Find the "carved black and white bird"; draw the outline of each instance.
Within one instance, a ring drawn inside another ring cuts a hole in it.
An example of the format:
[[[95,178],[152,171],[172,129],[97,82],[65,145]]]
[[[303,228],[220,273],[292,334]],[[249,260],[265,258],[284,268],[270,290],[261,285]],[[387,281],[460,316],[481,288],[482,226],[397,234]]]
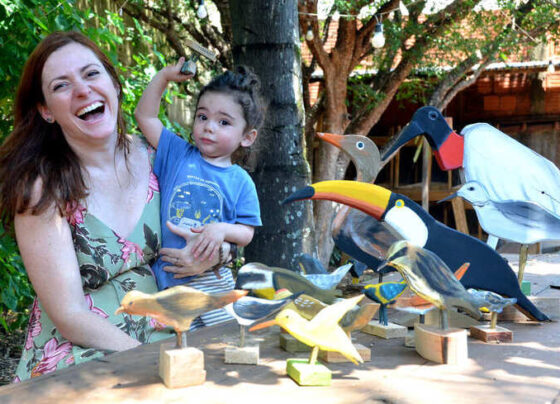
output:
[[[294,294],[283,299],[273,300],[263,299],[249,296],[245,296],[232,303],[228,304],[224,308],[228,313],[234,317],[240,326],[240,346],[243,347],[245,341],[246,329],[255,323],[263,320],[275,313],[279,311],[289,303],[299,296],[301,293],[297,294]]]
[[[515,201],[519,206],[523,205],[534,213],[538,208],[543,210],[538,216],[560,215],[560,171],[554,163],[487,123],[477,123],[466,126],[459,134],[452,130],[438,109],[427,105],[417,110],[408,124],[385,149],[382,154],[382,160],[386,161],[403,145],[417,136],[425,135],[431,147],[441,170],[450,170],[463,167],[464,183],[476,181],[485,188],[489,201],[496,203]],[[528,230],[525,236],[522,232],[509,233],[510,237],[515,237],[514,241],[522,244],[520,255],[520,280],[526,259],[527,244],[551,239],[551,234],[547,232],[532,231]],[[519,219],[517,215],[507,215],[500,220],[502,224],[508,221],[507,228],[515,228]],[[491,210],[475,205],[475,210],[480,222],[490,222],[485,216]],[[497,247],[499,236],[490,233],[488,243],[493,249]]]

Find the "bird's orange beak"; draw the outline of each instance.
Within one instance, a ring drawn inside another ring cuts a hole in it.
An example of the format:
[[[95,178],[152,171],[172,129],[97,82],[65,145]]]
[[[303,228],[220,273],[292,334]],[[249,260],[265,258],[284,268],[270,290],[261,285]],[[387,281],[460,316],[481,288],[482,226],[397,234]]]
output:
[[[332,180],[319,182],[297,190],[281,203],[284,204],[295,201],[308,199],[317,200],[328,200],[344,204],[354,208],[358,209],[375,218],[381,220],[387,209],[391,196],[391,191],[377,185],[355,181],[346,181],[342,180],[334,181]]]
[[[277,321],[274,319],[258,324],[257,324],[249,329],[250,332],[261,329],[276,325],[279,325]]]
[[[121,304],[121,306],[119,306],[116,310],[114,314],[116,315],[124,312],[124,308]]]
[[[316,135],[321,139],[339,148],[342,148],[341,141],[344,137],[345,136],[337,134],[329,133],[317,132]]]

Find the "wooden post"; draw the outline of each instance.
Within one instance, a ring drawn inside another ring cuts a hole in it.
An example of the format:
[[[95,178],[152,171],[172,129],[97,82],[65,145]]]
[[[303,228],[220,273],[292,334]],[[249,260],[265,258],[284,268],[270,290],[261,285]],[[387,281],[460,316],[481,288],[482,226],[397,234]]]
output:
[[[464,204],[463,198],[458,197],[451,199],[452,208],[455,220],[456,229],[461,232],[468,235],[469,233]]]
[[[423,155],[422,178],[422,206],[425,211],[429,213],[429,203],[430,199],[429,196],[431,179],[432,163],[432,159],[431,148],[428,142],[424,136],[423,141]]]

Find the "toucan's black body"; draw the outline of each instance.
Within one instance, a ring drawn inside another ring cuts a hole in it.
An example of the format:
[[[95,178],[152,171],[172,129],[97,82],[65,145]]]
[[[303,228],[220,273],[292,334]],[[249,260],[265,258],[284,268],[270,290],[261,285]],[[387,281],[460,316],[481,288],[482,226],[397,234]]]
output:
[[[465,288],[473,288],[491,291],[507,297],[515,297],[520,310],[533,319],[540,321],[549,321],[548,317],[537,308],[521,291],[517,277],[505,259],[486,244],[475,238],[452,229],[437,221],[416,203],[405,196],[400,194],[392,193],[388,206],[394,206],[396,201],[400,199],[421,218],[428,228],[428,238],[423,248],[431,251],[438,255],[452,271],[458,268],[466,262],[470,262],[470,266],[460,281]]]

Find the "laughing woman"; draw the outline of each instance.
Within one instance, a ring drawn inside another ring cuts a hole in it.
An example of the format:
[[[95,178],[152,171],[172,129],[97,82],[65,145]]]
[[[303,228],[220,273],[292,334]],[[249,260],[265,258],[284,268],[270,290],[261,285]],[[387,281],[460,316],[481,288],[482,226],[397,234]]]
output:
[[[47,36],[36,48],[26,63],[16,97],[14,129],[0,149],[0,208],[2,223],[8,229],[13,227],[24,264],[37,296],[33,306],[25,345],[15,381],[37,376],[103,355],[108,352],[124,350],[169,336],[169,331],[150,318],[114,313],[125,293],[134,289],[149,293],[157,290],[149,265],[156,259],[160,241],[158,183],[152,171],[153,151],[139,137],[126,135],[120,104],[122,93],[116,70],[108,59],[91,40],[76,32],[58,32]]]

